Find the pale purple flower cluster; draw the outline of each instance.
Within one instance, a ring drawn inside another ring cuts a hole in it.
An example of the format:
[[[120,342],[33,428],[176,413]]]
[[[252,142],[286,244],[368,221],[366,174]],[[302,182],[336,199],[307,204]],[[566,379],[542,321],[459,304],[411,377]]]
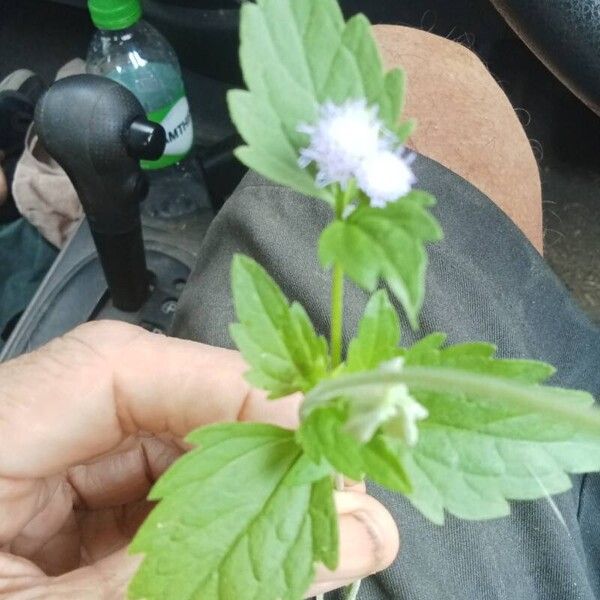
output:
[[[321,108],[318,122],[313,125],[302,124],[298,130],[311,136],[309,146],[301,150],[299,165],[304,169],[313,162],[317,168],[316,184],[322,187],[337,183],[345,190],[353,178],[357,185],[371,200],[371,206],[383,207],[407,194],[415,183],[416,179],[410,166],[414,157],[403,146],[399,145],[393,134],[386,130],[378,115],[377,106],[369,107],[364,99],[347,101],[339,106],[327,101]]]

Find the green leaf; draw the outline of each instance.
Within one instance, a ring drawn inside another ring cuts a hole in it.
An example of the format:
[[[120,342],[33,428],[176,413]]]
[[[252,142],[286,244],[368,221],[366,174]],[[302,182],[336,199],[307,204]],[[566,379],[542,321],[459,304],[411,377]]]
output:
[[[488,519],[509,515],[510,509],[507,500],[526,500],[542,498],[571,489],[571,481],[567,474],[600,470],[600,443],[598,439],[579,434],[576,429],[557,428],[543,417],[530,417],[522,422],[508,414],[500,427],[490,426],[492,420],[503,418],[497,415],[480,414],[479,427],[471,417],[468,424],[447,419],[438,420],[439,411],[422,427],[419,445],[411,452],[405,450],[403,462],[415,490],[407,496],[415,506],[436,523],[444,524],[444,510],[462,519]]]
[[[348,49],[351,62],[359,72],[358,80],[363,82],[359,92],[367,101],[369,105],[379,103],[385,91],[387,99],[387,91],[384,87],[384,75],[382,61],[374,38],[371,34],[371,26],[367,18],[362,14],[357,14],[349,20],[342,34],[342,43],[344,48]],[[349,96],[337,98],[338,102],[344,100]],[[396,98],[397,105],[401,102],[402,98]],[[388,126],[394,124],[387,122]],[[380,113],[381,117],[387,116]]]
[[[510,510],[509,501],[537,499],[568,490],[571,486],[569,474],[600,470],[600,412],[592,407],[594,400],[588,393],[540,386],[555,371],[550,365],[532,360],[496,359],[494,345],[476,342],[443,347],[444,334],[433,334],[401,353],[405,364],[397,370],[381,370],[345,375],[323,382],[306,396],[301,412],[307,423],[316,412],[336,410],[341,413],[338,428],[343,431],[354,404],[363,405],[370,399],[383,398],[394,386],[407,385],[411,396],[427,409],[429,417],[420,423],[418,443],[412,448],[397,439],[385,438],[391,451],[403,468],[412,488],[406,496],[425,516],[442,525],[445,511],[463,519],[489,519],[507,515]],[[323,451],[325,458],[331,461],[331,456]],[[329,440],[335,440],[335,434],[329,434]]]
[[[297,303],[290,304],[274,281],[259,264],[247,257],[235,255],[232,266],[232,289],[238,323],[231,326],[231,336],[251,368],[246,377],[250,383],[269,392],[271,398],[277,398],[298,391],[307,391],[326,375],[328,364],[328,348],[324,338],[317,335],[304,309]]]
[[[403,103],[404,91],[404,77],[398,70],[385,74],[368,20],[359,14],[345,23],[336,0],[259,0],[256,4],[249,2],[242,3],[240,31],[241,40],[240,61],[248,92],[232,91],[227,97],[232,118],[247,146],[238,149],[236,154],[243,163],[275,182],[288,186],[302,193],[334,203],[333,193],[317,186],[312,175],[298,165],[299,150],[307,145],[307,136],[299,131],[299,125],[316,122],[319,106],[328,101],[339,103],[349,99],[366,98],[371,104],[380,106],[380,115],[388,129],[395,130]]]
[[[543,383],[555,373],[555,369],[551,365],[539,361],[518,359],[503,359],[495,358],[496,348],[493,344],[483,342],[463,343],[441,348],[446,338],[444,334],[436,333],[426,337],[403,354],[406,365],[444,366],[506,378],[529,383]]]
[[[386,437],[378,434],[366,444],[361,444],[356,438],[345,431],[344,427],[348,419],[347,404],[341,399],[332,404],[312,411],[303,421],[296,437],[306,453],[316,462],[327,461],[339,472],[353,480],[359,481],[366,477],[391,489],[405,493],[409,492],[411,488],[410,480],[406,473],[398,452],[390,446]]]
[[[286,482],[290,470],[302,455],[292,432],[268,425],[235,423],[218,425],[193,432],[187,439],[200,447],[185,455],[164,474],[152,490],[150,499],[161,500],[136,535],[130,547],[131,553],[145,553],[144,560],[129,589],[129,597],[134,599],[197,598],[204,600],[254,600],[301,600],[314,577],[314,563],[320,561],[334,569],[337,564],[337,516],[333,505],[331,479],[327,478],[314,484],[290,486]]]
[[[329,463],[339,472],[356,481],[363,479],[365,475],[365,470],[361,454],[361,444],[352,436],[343,430],[343,426],[347,420],[347,413],[339,402],[331,406],[315,410],[303,421],[297,433],[297,438],[306,453],[314,462],[319,463],[325,460]]]
[[[400,142],[404,144],[412,134],[415,130],[417,126],[417,121],[414,119],[409,119],[396,126],[393,130]]]
[[[447,337],[446,334],[437,332],[429,335],[416,342],[415,344],[408,349],[401,349],[400,355],[404,357],[405,363],[407,360],[412,361],[412,364],[427,364],[436,359],[437,354],[440,348],[444,343]]]
[[[238,148],[235,152],[236,157],[245,165],[273,181],[292,188],[303,194],[316,197],[333,203],[331,192],[315,185],[314,177],[306,170],[298,167],[298,132],[288,131],[283,126],[275,126],[279,119],[276,112],[256,95],[240,90],[233,90],[228,93],[228,104],[231,116],[240,134],[248,145]]]
[[[346,364],[346,372],[356,372],[369,370],[377,367],[383,362],[388,361],[398,355],[398,347],[400,340],[400,323],[396,312],[389,299],[386,290],[379,290],[372,297],[367,305],[365,312],[359,326],[357,337],[352,340],[349,346]]]
[[[383,84],[385,92],[381,100],[380,109],[380,116],[388,126],[392,129],[397,126],[401,114],[404,108],[406,78],[403,70],[397,68],[388,72],[385,76]],[[406,140],[402,139],[399,141],[403,142]]]
[[[312,487],[310,510],[310,515],[312,526],[312,532],[314,560],[321,562],[332,571],[337,567],[339,560],[339,538],[337,514],[333,496],[333,479],[330,475],[315,483]]]
[[[344,221],[336,220],[324,230],[320,238],[319,251],[320,260],[325,268],[335,263],[340,264],[347,275],[359,285],[369,291],[374,290],[381,277],[403,306],[414,329],[418,327],[418,316],[423,302],[427,258],[424,243],[441,239],[442,235],[439,225],[426,209],[436,202],[431,196],[423,192],[413,191],[400,200],[383,208],[361,207],[356,210]]]
[[[328,476],[334,476],[334,469],[324,460],[317,462],[313,461],[304,453],[294,465],[286,478],[287,485],[302,485],[315,483]]]
[[[405,100],[406,80],[404,71],[400,69],[393,69],[387,73],[384,79],[384,93],[380,100],[380,115],[390,130],[395,133],[400,143],[404,144],[415,129],[417,124],[415,119],[411,119],[400,122],[400,116],[404,109]]]
[[[412,492],[412,484],[409,476],[402,462],[402,456],[395,447],[394,441],[390,438],[384,435],[376,435],[369,443],[364,446],[362,454],[366,472],[371,480],[391,490],[401,492],[406,494]]]

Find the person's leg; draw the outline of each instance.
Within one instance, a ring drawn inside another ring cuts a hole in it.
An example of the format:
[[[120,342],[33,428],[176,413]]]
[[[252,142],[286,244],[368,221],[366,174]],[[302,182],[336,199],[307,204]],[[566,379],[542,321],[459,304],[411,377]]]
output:
[[[419,155],[413,164],[419,187],[439,198],[435,213],[442,225],[446,239],[430,246],[426,296],[419,332],[414,332],[403,318],[402,344],[408,346],[430,332],[445,331],[451,343],[485,339],[497,345],[502,356],[531,357],[552,363],[559,368],[554,384],[596,392],[600,391],[598,334],[514,223],[541,249],[539,181],[535,164],[525,136],[509,104],[486,70],[466,49],[423,33],[395,28],[376,30],[388,64],[402,64],[408,72],[409,91],[406,115],[420,118],[420,128],[412,140],[413,147],[440,162]],[[509,518],[477,523],[449,519],[446,528],[431,525],[399,495],[371,488],[393,513],[404,541],[402,552],[390,570],[366,580],[360,594],[363,600],[432,600],[440,598],[493,598],[565,600],[576,590],[578,600],[600,599],[600,577],[594,552],[590,552],[591,571],[587,572],[586,553],[598,539],[597,524],[600,520],[596,493],[580,494],[579,478],[573,492],[548,500],[516,504]],[[320,232],[333,217],[326,203],[308,198],[250,173],[216,217],[204,241],[198,262],[180,299],[173,334],[231,348],[228,325],[235,321],[229,283],[232,256],[241,252],[253,257],[273,276],[288,298],[304,305],[317,330],[325,335],[329,328],[330,274],[323,271],[315,251]],[[354,285],[346,285],[344,310],[346,343],[363,312],[369,295]],[[580,528],[579,513],[587,518]]]
[[[536,162],[527,137],[506,95],[477,56],[462,45],[426,32],[399,26],[380,25],[375,27],[376,36],[387,68],[401,67],[406,71],[408,88],[405,116],[418,119],[418,128],[408,144],[416,151],[437,161],[467,180],[485,194],[511,218],[541,253],[542,249],[542,212],[540,179]]]

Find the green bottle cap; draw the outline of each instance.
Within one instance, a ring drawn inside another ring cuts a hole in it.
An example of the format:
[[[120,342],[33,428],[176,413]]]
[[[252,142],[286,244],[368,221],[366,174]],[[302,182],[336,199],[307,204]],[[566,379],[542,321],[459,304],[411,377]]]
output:
[[[88,7],[93,22],[96,27],[103,30],[117,30],[124,29],[133,25],[141,18],[142,12],[140,0],[88,0]]]

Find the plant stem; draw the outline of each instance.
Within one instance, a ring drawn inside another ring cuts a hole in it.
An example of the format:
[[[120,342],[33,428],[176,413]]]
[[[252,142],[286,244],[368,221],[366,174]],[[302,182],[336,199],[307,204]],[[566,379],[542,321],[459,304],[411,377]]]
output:
[[[342,360],[343,319],[344,289],[344,272],[342,268],[339,264],[335,264],[333,269],[331,299],[331,351],[332,369],[336,369],[340,364]]]
[[[361,586],[362,580],[358,580],[351,585],[346,588],[345,593],[344,600],[357,600],[359,590]],[[325,594],[319,594],[315,600],[325,600]]]
[[[341,364],[342,360],[343,322],[344,300],[344,272],[342,266],[336,262],[333,267],[331,293],[331,324],[330,337],[332,370],[334,370]],[[351,184],[344,193],[340,188],[336,195],[335,216],[336,220],[343,220],[344,209],[346,205],[350,200],[354,189]]]
[[[359,591],[363,580],[357,580],[350,586],[346,589],[345,600],[357,600]]]
[[[343,328],[344,298],[344,269],[336,262],[333,268],[331,294],[331,327],[330,334],[331,356],[331,365],[333,371],[342,363]],[[338,194],[336,200],[336,220],[342,220],[345,206],[351,201],[352,197],[356,190],[354,185],[350,185],[344,194]],[[348,589],[346,600],[356,600],[361,581],[357,581]],[[339,491],[343,491],[345,487],[344,475],[336,472],[335,479],[335,489]],[[324,600],[325,594],[318,596],[316,600]]]
[[[337,397],[351,395],[373,394],[374,390],[383,389],[387,386],[401,383],[407,385],[410,390],[446,393],[465,394],[470,397],[511,408],[515,408],[547,415],[593,435],[600,435],[600,410],[591,406],[592,400],[590,396],[579,391],[524,384],[496,377],[449,368],[408,366],[401,369],[396,373],[377,371],[353,374],[324,381],[307,394],[301,410],[304,415],[315,407]]]

